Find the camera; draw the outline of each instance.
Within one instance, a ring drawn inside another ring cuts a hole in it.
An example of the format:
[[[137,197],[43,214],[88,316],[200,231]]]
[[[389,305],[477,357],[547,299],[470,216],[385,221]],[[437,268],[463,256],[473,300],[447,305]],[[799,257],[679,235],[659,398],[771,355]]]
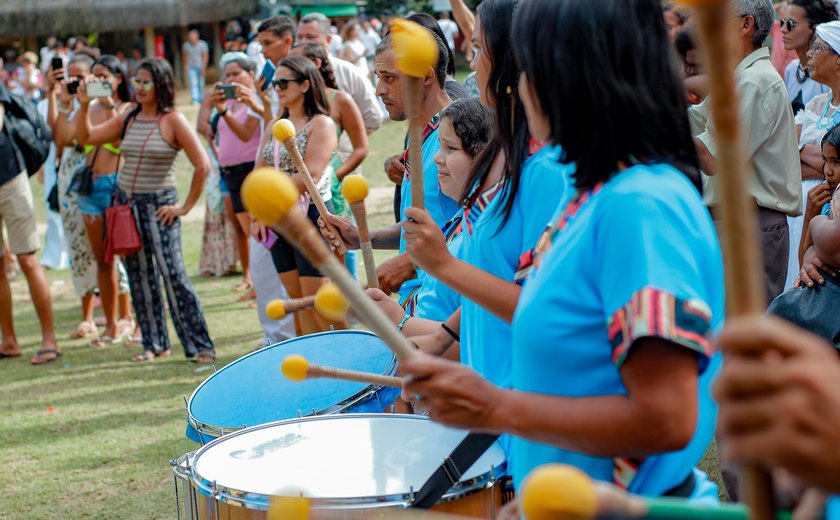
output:
[[[80,85],[80,81],[78,79],[71,82],[68,82],[67,85],[68,93],[74,95],[77,93],[79,85]]]
[[[233,85],[218,85],[214,88],[223,92],[225,100],[231,100],[236,99],[236,87]]]

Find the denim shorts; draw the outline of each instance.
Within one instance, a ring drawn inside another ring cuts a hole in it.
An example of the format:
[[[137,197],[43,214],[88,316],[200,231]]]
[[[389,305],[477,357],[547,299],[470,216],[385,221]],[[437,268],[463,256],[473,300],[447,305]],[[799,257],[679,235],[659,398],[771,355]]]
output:
[[[113,202],[114,191],[117,181],[117,174],[102,175],[94,174],[93,179],[93,191],[88,195],[76,194],[79,211],[84,214],[101,216],[105,214],[105,209],[112,206]]]

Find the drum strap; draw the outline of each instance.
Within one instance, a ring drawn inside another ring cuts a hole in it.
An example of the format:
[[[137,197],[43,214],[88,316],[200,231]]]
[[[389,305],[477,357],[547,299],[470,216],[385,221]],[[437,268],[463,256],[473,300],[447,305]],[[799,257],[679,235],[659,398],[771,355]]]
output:
[[[447,491],[460,481],[463,475],[487,450],[498,439],[498,435],[469,433],[444,461],[416,494],[411,508],[428,509],[435,505]]]

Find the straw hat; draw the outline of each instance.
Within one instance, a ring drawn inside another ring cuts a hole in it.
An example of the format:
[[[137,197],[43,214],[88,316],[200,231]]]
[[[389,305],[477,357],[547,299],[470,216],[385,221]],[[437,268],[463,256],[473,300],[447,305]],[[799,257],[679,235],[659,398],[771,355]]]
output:
[[[26,51],[28,52],[23,53],[19,59],[23,62],[28,62],[32,64],[37,65],[39,61],[38,57],[35,53],[31,51]]]

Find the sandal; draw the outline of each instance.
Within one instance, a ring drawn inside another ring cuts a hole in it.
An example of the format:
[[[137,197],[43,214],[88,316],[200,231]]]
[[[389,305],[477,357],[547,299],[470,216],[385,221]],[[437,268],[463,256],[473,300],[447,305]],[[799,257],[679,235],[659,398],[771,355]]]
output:
[[[136,355],[131,358],[132,361],[140,362],[147,361],[154,361],[156,356],[153,351],[143,351],[143,353]]]
[[[120,340],[111,336],[103,335],[92,341],[89,346],[93,348],[102,348],[118,343]]]
[[[98,329],[94,321],[81,321],[77,327],[76,331],[70,334],[70,339],[80,339],[89,337],[98,334]]]
[[[216,356],[212,353],[202,352],[192,359],[191,358],[191,362],[196,363],[203,364],[212,363],[216,360]]]
[[[62,352],[56,349],[42,349],[37,351],[31,362],[32,365],[38,365],[51,362],[56,360],[62,356]],[[52,357],[46,359],[38,360],[39,357],[52,354]]]
[[[235,292],[242,292],[251,290],[253,287],[253,283],[250,281],[246,280],[242,280],[239,284],[232,289]]]
[[[246,293],[236,299],[240,302],[255,300],[256,298],[256,293],[254,288],[252,286]]]

